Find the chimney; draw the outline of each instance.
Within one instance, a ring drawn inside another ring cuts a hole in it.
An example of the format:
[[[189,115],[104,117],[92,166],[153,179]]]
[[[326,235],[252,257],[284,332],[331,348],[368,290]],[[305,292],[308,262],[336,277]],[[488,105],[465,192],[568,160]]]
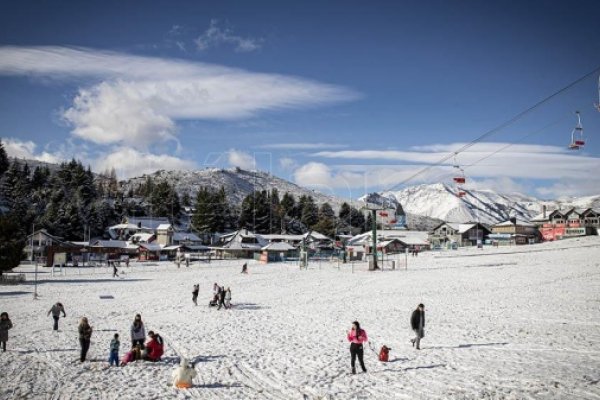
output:
[[[547,206],[545,205],[543,205],[543,219],[546,219],[547,215]]]
[[[512,217],[509,219],[512,224],[515,225],[516,225],[517,221],[517,218],[516,217]]]

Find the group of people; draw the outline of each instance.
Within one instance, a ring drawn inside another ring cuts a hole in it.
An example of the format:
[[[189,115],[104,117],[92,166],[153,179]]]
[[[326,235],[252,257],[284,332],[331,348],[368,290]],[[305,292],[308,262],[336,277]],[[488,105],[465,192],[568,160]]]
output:
[[[215,305],[219,311],[223,306],[226,310],[231,308],[231,290],[228,286],[227,290],[224,286],[220,286],[218,283],[214,283],[213,288],[213,299],[209,303],[209,307],[214,307]]]
[[[351,365],[351,370],[352,374],[356,374],[356,369],[355,365],[357,357],[361,368],[364,373],[368,372],[364,363],[364,350],[363,343],[368,342],[368,336],[366,331],[362,329],[358,321],[354,321],[350,330],[347,334],[347,339],[350,343]],[[420,350],[420,340],[424,337],[425,317],[424,304],[420,303],[411,315],[410,322],[412,330],[415,332],[415,338],[411,339],[413,346],[418,350]],[[387,350],[387,346],[382,346]]]

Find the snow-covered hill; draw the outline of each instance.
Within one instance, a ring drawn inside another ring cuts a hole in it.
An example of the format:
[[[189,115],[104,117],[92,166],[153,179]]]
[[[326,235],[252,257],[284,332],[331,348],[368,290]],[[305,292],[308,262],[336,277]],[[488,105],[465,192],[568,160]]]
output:
[[[406,212],[427,217],[436,218],[450,222],[469,222],[478,221],[491,224],[506,220],[510,217],[517,217],[527,220],[542,213],[544,204],[549,212],[556,209],[562,209],[566,210],[572,207],[581,208],[600,208],[600,195],[577,198],[562,199],[553,201],[546,201],[518,193],[501,194],[491,190],[464,190],[466,194],[462,198],[457,196],[455,188],[444,184],[426,184],[409,187],[400,191],[382,193],[381,196],[400,202]]]

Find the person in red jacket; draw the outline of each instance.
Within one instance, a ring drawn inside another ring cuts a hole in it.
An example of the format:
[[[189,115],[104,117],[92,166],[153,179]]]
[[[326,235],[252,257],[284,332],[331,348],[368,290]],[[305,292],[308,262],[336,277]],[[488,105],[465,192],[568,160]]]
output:
[[[164,343],[162,337],[158,334],[156,334],[151,330],[148,335],[151,339],[146,345],[146,353],[144,359],[150,361],[160,361],[161,358],[164,352]]]
[[[350,348],[351,356],[351,360],[352,374],[356,374],[355,363],[356,358],[358,355],[359,362],[363,372],[367,372],[364,364],[363,357],[364,352],[363,347],[363,343],[368,340],[367,334],[365,330],[361,329],[360,325],[358,321],[354,321],[352,324],[352,327],[347,336],[348,341],[351,342]]]

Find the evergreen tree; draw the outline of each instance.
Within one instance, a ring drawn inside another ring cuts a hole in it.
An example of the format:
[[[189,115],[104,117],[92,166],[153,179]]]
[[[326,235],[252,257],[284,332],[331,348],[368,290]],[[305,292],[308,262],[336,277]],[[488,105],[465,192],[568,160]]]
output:
[[[335,238],[336,228],[335,213],[329,203],[323,203],[319,209],[318,215],[319,219],[317,223],[314,227],[315,230],[331,238]]]
[[[0,215],[0,276],[3,271],[8,271],[18,266],[24,255],[23,250],[25,246],[26,236],[22,230],[22,226],[17,217],[13,214],[8,214],[4,215]]]
[[[177,220],[181,212],[181,208],[178,195],[170,184],[166,181],[162,181],[155,185],[154,184],[154,189],[151,194],[149,200],[150,201],[151,215],[161,217],[170,216],[172,224]]]
[[[300,220],[307,228],[312,229],[318,221],[318,209],[312,197],[304,195],[299,199],[299,204],[301,208],[301,216]]]
[[[0,140],[0,178],[1,178],[3,174],[7,171],[10,165],[10,163],[8,157],[1,139]]]

